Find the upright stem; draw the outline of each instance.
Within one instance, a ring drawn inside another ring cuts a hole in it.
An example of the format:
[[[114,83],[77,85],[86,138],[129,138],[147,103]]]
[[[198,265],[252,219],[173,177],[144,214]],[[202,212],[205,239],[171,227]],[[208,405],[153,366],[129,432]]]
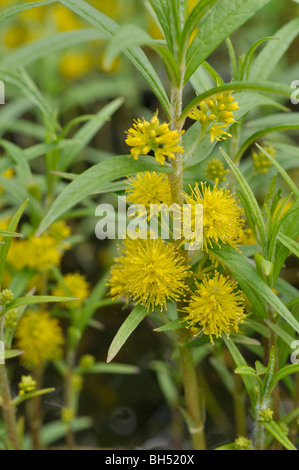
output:
[[[40,450],[41,446],[40,441],[41,414],[41,398],[42,397],[38,396],[31,399],[28,403],[29,416],[30,416],[29,422],[30,430],[32,438],[32,446],[34,450]],[[42,381],[43,371],[40,369],[38,369],[33,372],[33,377],[36,381],[38,391],[42,386]]]
[[[72,383],[73,369],[75,361],[75,352],[72,348],[67,351],[67,362],[68,370],[65,377],[65,406],[67,409],[71,409],[73,404],[73,394]],[[72,423],[68,423],[67,434],[67,446],[68,450],[73,450],[75,446],[75,442],[74,433],[72,427]]]
[[[15,407],[11,406],[12,399],[6,368],[4,363],[0,367],[0,384],[1,404],[3,411],[4,418],[9,438],[12,444],[16,450],[20,450],[19,438],[18,433],[16,417],[16,411]],[[4,341],[4,315],[0,319],[0,341]]]
[[[194,363],[192,349],[180,344],[179,348],[184,389],[187,411],[192,420],[193,424],[189,428],[194,448],[194,450],[206,450],[206,444],[204,432],[204,421],[201,408],[199,391],[196,370]],[[180,340],[182,340],[182,336],[187,332],[182,331],[180,334]]]
[[[186,330],[179,330],[178,337],[181,366],[186,404],[187,411],[192,420],[193,424],[189,429],[195,450],[202,450],[206,449],[206,445],[204,433],[204,421],[200,405],[199,392],[196,370],[194,363],[192,350],[186,346],[189,338],[189,332]],[[182,206],[183,200],[183,159],[182,154],[177,154],[172,164],[174,172],[169,177],[173,202]],[[171,94],[171,129],[181,131],[182,124],[178,123],[182,110],[183,81],[185,69],[183,64],[180,69],[180,74],[181,78],[179,86],[173,86]],[[180,317],[180,307],[178,304],[178,314]]]

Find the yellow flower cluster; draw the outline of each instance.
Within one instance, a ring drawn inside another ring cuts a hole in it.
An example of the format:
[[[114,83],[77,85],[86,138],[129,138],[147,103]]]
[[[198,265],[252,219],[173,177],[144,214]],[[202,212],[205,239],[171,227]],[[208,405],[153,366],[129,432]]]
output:
[[[23,375],[21,379],[21,381],[18,385],[19,389],[19,395],[24,395],[25,393],[29,393],[35,391],[37,386],[37,382],[29,375],[27,376]]]
[[[216,272],[213,278],[205,276],[202,283],[197,285],[197,290],[193,293],[189,304],[185,309],[186,315],[185,319],[189,328],[199,328],[204,334],[209,336],[212,344],[214,344],[213,336],[219,337],[224,333],[228,336],[232,331],[239,332],[239,324],[244,322],[245,317],[244,310],[244,299],[241,292],[237,290],[237,284],[226,277]]]
[[[218,244],[220,242],[234,246],[237,242],[245,220],[242,217],[243,211],[232,193],[227,188],[218,188],[217,185],[212,188],[203,183],[200,188],[197,184],[190,194],[192,195],[184,194],[186,204],[189,204],[191,208],[191,220],[185,215],[183,224],[186,225],[186,231],[190,225],[194,233],[196,228],[195,211],[195,207],[198,203],[203,205],[203,247],[206,251],[208,247],[212,248],[214,243]]]
[[[47,271],[53,267],[59,265],[64,252],[69,246],[65,243],[64,238],[70,236],[70,228],[63,222],[60,221],[55,223],[49,231],[38,238],[33,235],[26,240],[17,240],[13,242],[7,258],[9,264],[16,270],[20,270],[26,267],[30,269],[40,271],[42,272]]]
[[[150,207],[153,204],[161,205],[162,204],[171,205],[172,200],[170,187],[168,179],[164,174],[153,171],[151,172],[138,173],[136,176],[132,176],[128,178],[128,183],[129,187],[126,190],[128,197],[128,201],[133,204],[142,204],[147,210],[148,220],[151,216]]]
[[[216,182],[223,182],[226,180],[226,176],[229,172],[229,170],[225,170],[224,165],[220,160],[216,159],[211,159],[208,163],[206,167],[206,172],[205,174],[206,178],[210,179]]]
[[[130,152],[136,161],[140,155],[147,155],[152,151],[157,161],[163,165],[165,161],[165,158],[175,159],[175,154],[183,153],[183,149],[181,141],[181,137],[183,133],[176,130],[170,130],[169,124],[165,123],[160,124],[159,120],[157,116],[158,112],[157,111],[150,121],[148,121],[137,119],[127,133],[128,136],[126,142],[128,146],[132,147]]]
[[[21,318],[16,331],[15,336],[18,349],[23,350],[24,354],[21,356],[21,360],[25,367],[30,369],[34,369],[42,366],[46,360],[56,360],[61,354],[61,347],[64,342],[63,334],[60,326],[58,320],[51,317],[49,312],[29,311]]]
[[[6,306],[10,304],[14,299],[14,295],[12,291],[8,289],[6,289],[0,292],[0,305],[2,306]]]
[[[186,288],[185,280],[188,276],[188,273],[184,258],[178,252],[172,244],[164,244],[161,239],[140,239],[134,240],[126,239],[120,250],[120,256],[115,259],[115,263],[111,270],[111,278],[109,282],[111,296],[114,298],[124,297],[133,299],[136,303],[145,306],[148,310],[152,310],[159,306],[161,310],[168,302],[177,301],[184,292]]]
[[[200,122],[202,126],[201,133],[210,133],[211,140],[212,144],[216,138],[217,141],[226,140],[227,136],[231,137],[231,135],[227,132],[229,125],[237,121],[235,121],[233,112],[239,109],[238,103],[234,101],[236,99],[231,94],[231,92],[223,92],[200,102],[199,108],[197,107],[190,112],[189,117]]]
[[[78,308],[89,295],[90,291],[89,290],[89,285],[84,276],[78,273],[69,273],[71,274],[66,274],[63,278],[64,285],[60,284],[55,287],[52,292],[53,296],[63,297],[68,296],[78,298],[78,300],[72,302],[68,302],[63,304],[66,308],[70,309],[75,306]]]
[[[269,169],[272,165],[272,163],[263,152],[259,151],[258,152],[254,151],[252,151],[252,158],[254,166],[255,171],[259,174],[263,174],[267,173]],[[265,150],[274,158],[276,154],[276,149],[270,146],[269,147],[265,147]]]

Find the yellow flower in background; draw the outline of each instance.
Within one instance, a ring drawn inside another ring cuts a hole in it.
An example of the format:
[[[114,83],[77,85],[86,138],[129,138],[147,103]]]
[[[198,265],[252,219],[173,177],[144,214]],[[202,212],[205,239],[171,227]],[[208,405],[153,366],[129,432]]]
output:
[[[53,296],[63,297],[68,296],[80,299],[72,302],[68,302],[64,304],[65,307],[70,309],[74,306],[80,306],[83,302],[89,295],[90,291],[89,289],[89,285],[84,276],[78,273],[66,274],[63,278],[64,283],[65,287],[61,284],[57,285],[52,292]]]
[[[35,270],[43,272],[48,270],[55,266],[59,266],[65,249],[69,248],[69,245],[64,243],[61,239],[57,239],[45,232],[41,237],[30,236],[27,240],[14,240],[8,254],[7,261],[15,270],[20,270],[26,267]]]
[[[238,236],[244,224],[244,220],[242,217],[243,211],[232,193],[227,188],[218,188],[217,185],[211,188],[204,183],[202,183],[200,188],[197,184],[190,194],[192,195],[184,194],[185,199],[185,203],[191,205],[191,223],[192,231],[195,231],[195,220],[193,220],[195,212],[195,204],[203,204],[203,247],[206,251],[207,247],[213,248],[213,242],[217,244],[220,242],[232,245],[236,245]],[[190,225],[190,220],[185,216],[184,223],[188,228]]]
[[[226,277],[216,272],[214,278],[205,277],[202,283],[197,285],[197,290],[192,295],[189,305],[184,309],[187,314],[185,318],[189,328],[199,328],[204,334],[209,336],[212,344],[214,345],[213,336],[219,337],[224,333],[228,338],[231,332],[239,332],[239,324],[244,322],[245,317],[244,310],[244,300],[241,291],[237,290],[237,284]]]
[[[229,170],[225,170],[224,165],[220,160],[216,159],[211,159],[208,163],[206,167],[206,172],[205,176],[209,179],[210,179],[216,182],[223,182],[226,180],[226,176],[229,172]]]
[[[47,10],[46,6],[43,6],[35,8],[31,8],[22,12],[19,14],[19,18],[20,18],[26,21],[28,20],[32,20],[40,22],[45,20],[45,18]],[[23,0],[23,3],[30,3],[33,1],[31,0]],[[35,1],[39,1],[37,0],[32,0]]]
[[[35,391],[37,387],[37,382],[29,375],[27,376],[23,375],[21,379],[21,381],[18,385],[19,389],[19,395],[24,395],[25,393],[29,393]]]
[[[49,312],[27,311],[20,321],[15,334],[16,342],[18,348],[25,353],[21,356],[21,360],[24,366],[30,369],[34,369],[42,366],[45,361],[58,359],[60,357],[62,350],[61,348],[64,342],[62,330],[57,319],[51,318],[50,313]]]
[[[251,154],[254,166],[255,171],[259,174],[263,174],[267,173],[272,164],[271,160],[261,151],[252,151],[252,154]],[[275,148],[274,148],[270,146],[263,148],[274,158],[276,154],[276,152]]]
[[[135,176],[129,177],[127,181],[129,186],[126,190],[128,197],[128,201],[133,204],[142,204],[147,210],[148,220],[150,217],[150,205],[153,204],[161,205],[162,204],[171,205],[172,200],[170,187],[168,179],[163,173],[153,172],[147,172],[139,173]]]
[[[253,231],[251,228],[244,228],[246,229],[241,229],[237,242],[237,245],[252,245],[257,243],[257,241]]]
[[[71,229],[70,228],[66,223],[65,221],[61,220],[53,223],[50,227],[48,231],[49,235],[59,242],[64,240],[70,237],[71,233]]]
[[[227,136],[231,137],[231,135],[227,132],[229,125],[235,123],[234,112],[239,109],[239,104],[233,100],[235,100],[230,91],[218,94],[200,102],[200,105],[189,113],[189,117],[192,119],[200,122],[202,126],[202,133],[210,133],[211,141],[213,143],[215,139],[219,141],[226,140]]]
[[[158,112],[156,112],[150,122],[144,120],[137,119],[127,133],[128,136],[125,142],[131,147],[131,154],[136,161],[140,155],[146,155],[150,152],[153,151],[155,157],[158,162],[163,165],[165,161],[165,158],[175,159],[175,153],[183,153],[181,138],[183,131],[180,132],[176,130],[170,131],[169,124],[165,123],[160,124],[157,116]]]
[[[82,23],[79,17],[68,8],[63,5],[59,4],[54,4],[50,9],[50,16],[53,20],[53,24],[56,25],[58,31],[65,32],[74,30],[82,28]]]
[[[14,177],[14,171],[13,169],[9,169],[5,171],[4,171],[1,176],[5,178],[10,179]],[[4,190],[4,189],[1,185],[0,187],[0,194],[3,194]]]
[[[148,310],[152,310],[158,307],[161,309],[166,306],[167,302],[177,301],[184,292],[186,288],[185,280],[188,276],[188,273],[184,258],[179,253],[172,244],[164,244],[161,239],[140,239],[134,240],[126,239],[120,249],[120,256],[115,259],[115,263],[111,270],[111,278],[108,284],[110,287],[110,293],[113,298],[119,298],[123,296],[131,299],[138,304],[145,306]]]
[[[70,51],[63,54],[60,59],[60,72],[63,77],[69,80],[74,80],[78,79],[86,74],[90,71],[93,66],[93,59],[89,52],[81,51]]]

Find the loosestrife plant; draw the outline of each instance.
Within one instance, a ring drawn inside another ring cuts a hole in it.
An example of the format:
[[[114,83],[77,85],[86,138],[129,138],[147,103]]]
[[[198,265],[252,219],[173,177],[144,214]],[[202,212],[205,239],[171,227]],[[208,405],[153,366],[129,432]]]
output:
[[[165,335],[165,349],[170,360],[157,360],[150,363],[175,421],[188,429],[190,443],[196,451],[217,447],[217,442],[206,442],[206,415],[218,426],[227,419],[210,384],[211,371],[218,374],[234,405],[235,439],[225,436],[219,449],[241,450],[284,449],[295,450],[298,443],[299,389],[299,364],[289,359],[299,331],[297,288],[280,275],[287,259],[298,257],[299,211],[297,175],[286,172],[298,167],[298,152],[292,130],[299,128],[298,114],[287,107],[291,92],[289,85],[268,80],[299,30],[298,17],[281,28],[274,37],[259,38],[239,59],[231,35],[272,0],[147,0],[143,6],[148,28],[132,24],[118,25],[116,12],[84,0],[45,1],[10,5],[0,15],[3,25],[20,13],[17,38],[12,26],[3,28],[7,50],[0,65],[0,79],[9,86],[10,109],[6,113],[18,122],[17,132],[38,141],[28,148],[4,137],[0,141],[5,153],[0,162],[1,216],[0,276],[3,280],[0,295],[0,344],[4,345],[0,374],[1,403],[5,430],[2,447],[13,449],[30,448],[40,449],[65,435],[68,450],[75,447],[75,432],[90,426],[90,421],[79,418],[79,402],[86,374],[108,373],[137,374],[136,366],[113,361],[135,329],[147,317],[155,327],[153,334]],[[125,197],[129,206],[127,235],[119,232],[117,246],[108,274],[97,279],[87,279],[82,261],[79,270],[64,270],[64,258],[74,252],[80,260],[80,244],[87,241],[90,233],[81,234],[78,219],[97,214],[94,195],[109,194]],[[90,142],[123,103],[123,98],[115,98],[117,79],[112,77],[113,91],[105,79],[86,82],[85,91],[74,83],[68,93],[69,81],[97,72],[98,49],[105,70],[119,75],[123,84],[134,66],[159,104],[148,111],[133,100],[141,80],[132,77],[123,89],[135,117],[122,137],[125,155],[100,154],[101,160],[78,174],[75,163],[95,162]],[[109,348],[106,363],[89,354],[78,353],[87,327],[95,328],[100,336],[103,325],[93,317],[99,308],[124,304],[123,320]],[[49,364],[54,366],[64,386],[59,422],[54,423],[57,434],[50,438],[43,420],[42,395],[54,393],[52,388],[43,388]],[[81,115],[76,97],[89,104],[89,86],[98,98],[115,97],[96,114]],[[48,52],[60,53],[58,67],[49,70],[56,79],[55,87],[33,67],[38,60],[46,66]],[[26,45],[32,25],[43,23],[48,16],[58,32],[46,39],[36,38]],[[19,375],[17,395],[9,383],[7,370],[12,357],[18,357],[26,372]],[[220,46],[226,49],[230,62],[225,81],[211,54]],[[25,401],[28,435],[22,427],[17,406]],[[21,119],[23,113],[34,106],[39,113],[38,122]],[[52,93],[59,110],[55,111],[46,95]],[[34,160],[41,158],[43,171],[39,174]],[[161,236],[167,224],[168,237]],[[72,45],[78,45],[79,51],[72,52]],[[16,61],[22,68],[15,70]]]

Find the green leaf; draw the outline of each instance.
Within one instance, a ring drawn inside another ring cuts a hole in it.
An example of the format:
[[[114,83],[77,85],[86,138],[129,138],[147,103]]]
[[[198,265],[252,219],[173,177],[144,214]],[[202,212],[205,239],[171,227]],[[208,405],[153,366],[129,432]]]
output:
[[[56,388],[47,388],[45,389],[37,390],[32,392],[26,393],[23,395],[19,395],[12,400],[11,402],[11,406],[17,406],[21,403],[29,399],[34,398],[38,396],[40,396],[51,393],[56,390],[54,389]]]
[[[150,368],[156,372],[159,385],[160,389],[168,403],[172,406],[175,407],[178,405],[180,400],[177,388],[172,374],[170,370],[168,365],[164,362],[160,361],[152,361],[150,364]]]
[[[83,368],[81,367],[75,368],[74,372],[78,374],[131,374],[135,374],[139,372],[139,367],[127,364],[123,364],[117,363],[113,364],[109,364],[102,362],[104,363],[96,363],[91,366],[87,368]]]
[[[153,11],[150,10],[151,15],[154,17],[154,21],[159,24],[165,36],[169,50],[173,50],[173,42],[170,25],[169,18],[168,10],[167,6],[165,2],[161,2],[161,0],[149,0],[149,2],[153,10]]]
[[[299,372],[299,364],[291,364],[284,367],[274,374],[273,378],[270,383],[270,389],[269,393],[271,393],[271,392],[277,383],[284,378],[291,374]]]
[[[201,20],[204,16],[219,0],[200,0],[197,4],[193,9],[186,21],[182,34],[181,41],[180,39],[181,45],[181,55],[185,50],[188,45],[191,36]]]
[[[278,238],[281,242],[285,246],[294,254],[299,258],[299,243],[292,239],[281,233],[281,234],[278,235]]]
[[[276,347],[272,346],[270,351],[268,364],[266,373],[264,379],[264,393],[263,400],[269,400],[271,393],[272,389],[271,387],[271,383],[273,379],[275,371],[276,358],[275,355],[275,348]]]
[[[261,383],[262,383],[260,379],[256,373],[256,372],[252,367],[246,366],[240,366],[235,369],[235,373],[240,375],[244,375],[253,377],[258,381]]]
[[[174,330],[181,329],[186,327],[187,323],[181,319],[177,319],[162,326],[154,329],[154,331],[161,332]]]
[[[259,233],[262,245],[263,245],[265,238],[265,226],[261,211],[258,204],[256,199],[249,185],[241,172],[238,168],[226,153],[222,149],[221,152],[234,174],[238,182],[243,195],[248,207],[250,210],[250,214],[253,218],[258,228]]]
[[[279,41],[270,41],[260,53],[252,65],[249,75],[249,80],[263,80],[268,78],[272,73],[292,42],[299,33],[299,17],[296,17],[287,24],[282,27],[274,36],[274,37],[279,39]]]
[[[33,182],[33,178],[30,167],[26,158],[22,150],[16,145],[6,140],[2,139],[0,139],[0,144],[8,153],[14,161],[19,167],[23,177],[25,185],[28,185]]]
[[[147,316],[148,312],[146,308],[141,306],[136,306],[129,315],[121,326],[113,340],[109,348],[107,358],[108,363],[112,361],[132,333],[145,317]]]
[[[185,78],[186,83],[192,75],[203,61],[230,35],[255,14],[260,9],[270,1],[268,0],[220,0],[211,10],[191,44],[188,51],[187,58],[187,66]]]
[[[138,26],[133,24],[126,24],[118,28],[108,44],[105,55],[104,60],[104,64],[108,67],[110,67],[114,60],[123,50],[136,46],[142,46],[147,45],[151,46],[156,44],[156,42],[148,33]]]
[[[0,12],[0,23],[7,19],[8,19],[24,11],[34,8],[47,5],[52,4],[56,2],[56,0],[43,0],[45,1],[41,1],[29,2],[25,4],[19,4]]]
[[[68,431],[68,425],[60,421],[54,421],[50,423],[43,424],[40,435],[41,439],[41,444],[46,447],[65,437]],[[77,432],[85,430],[91,427],[93,423],[92,419],[89,417],[76,417],[72,422],[72,431]],[[24,441],[24,449],[31,449],[31,437],[28,435],[26,435]]]
[[[152,157],[140,157],[138,161],[132,159],[125,155],[112,158],[93,166],[80,175],[65,188],[59,195],[38,228],[37,236],[41,235],[53,222],[68,210],[88,196],[96,192],[98,195],[101,191],[101,188],[106,187],[108,183],[116,179],[141,171],[157,169],[160,171],[171,171],[170,169],[159,165]]]
[[[257,146],[264,155],[268,157],[273,164],[278,170],[285,181],[293,192],[296,197],[299,197],[299,190],[296,185],[291,179],[287,173],[284,169],[278,162],[275,158],[274,158],[264,149],[260,146],[261,145],[256,144]]]
[[[214,449],[216,451],[231,451],[236,450],[236,446],[235,446],[234,442],[230,443],[229,443],[221,446]]]
[[[255,42],[249,49],[245,57],[244,62],[242,68],[241,77],[246,80],[248,78],[250,66],[255,52],[256,50],[263,42],[272,40],[273,39],[277,39],[278,41],[278,38],[272,37],[265,37]]]
[[[231,339],[227,339],[224,335],[223,339],[233,358],[235,362],[237,367],[242,367],[246,366],[247,368],[247,363],[238,349]],[[244,375],[242,379],[246,388],[248,395],[250,398],[251,404],[253,408],[255,407],[256,399],[256,382],[253,377]]]
[[[56,117],[53,110],[49,104],[42,95],[36,86],[30,78],[26,73],[24,69],[20,69],[19,73],[17,73],[8,69],[2,69],[0,66],[0,79],[6,83],[11,85],[17,88],[19,92],[27,97],[32,103],[38,107],[45,121],[46,127],[52,131],[57,125]]]
[[[279,234],[286,234],[290,238],[296,239],[298,235],[299,231],[299,216],[298,218],[299,210],[299,199],[297,198],[290,209],[282,216],[284,220],[280,228]],[[289,248],[287,248],[280,242],[279,242],[275,252],[275,259],[274,266],[273,279],[274,285],[280,273],[282,267],[285,261],[289,254]]]
[[[253,133],[242,142],[239,150],[235,157],[235,161],[240,161],[240,160],[246,151],[252,144],[266,135],[274,132],[278,132],[291,130],[295,130],[299,129],[299,113],[290,113],[288,114],[277,114],[265,117],[251,122],[248,126],[248,131],[250,131],[254,126],[260,129]],[[273,161],[273,164],[278,168],[278,163]]]
[[[1,311],[1,315],[0,316],[2,316],[8,311],[14,308],[16,308],[20,306],[32,304],[47,303],[52,302],[50,303],[73,301],[73,300],[77,300],[76,298],[68,297],[43,296],[27,296],[23,297],[20,297],[14,300],[7,306]]]
[[[276,312],[288,323],[292,326],[297,333],[299,333],[299,323],[292,314],[285,306],[278,297],[274,294],[272,290],[256,272],[249,262],[238,251],[231,247],[224,244],[221,248],[214,246],[211,252],[212,255],[229,268],[232,273],[235,273],[243,279],[248,284],[273,307]]]
[[[125,51],[126,55],[139,72],[143,75],[148,84],[159,100],[168,116],[170,115],[170,106],[168,98],[164,88],[158,76],[143,51],[138,46]],[[112,36],[116,31],[119,26],[113,20],[109,18],[92,6],[82,0],[58,0],[63,4],[101,31],[105,32],[107,39],[111,39]]]
[[[294,340],[294,338],[284,331],[281,327],[267,319],[265,319],[265,323],[289,346],[291,347],[291,345]]]
[[[23,235],[15,232],[4,230],[0,230],[0,236],[3,237],[23,237]]]
[[[271,422],[262,422],[263,426],[271,433],[273,437],[279,441],[287,450],[297,450],[297,449],[282,431],[278,424],[273,421],[269,421]]]
[[[18,357],[24,353],[24,351],[20,350],[15,350],[11,349],[9,350],[5,350],[4,355],[5,360],[7,360],[13,358]]]
[[[74,136],[73,139],[79,142],[74,149],[72,146],[64,151],[60,159],[59,164],[59,170],[65,171],[76,158],[88,144],[96,134],[104,125],[107,121],[123,103],[123,98],[117,98],[104,107],[95,115],[95,119],[88,122],[79,129]]]
[[[8,69],[16,64],[19,66],[26,66],[39,59],[54,53],[54,54],[71,48],[77,45],[87,42],[100,40],[106,38],[105,34],[91,28],[59,33],[54,34],[51,36],[17,48],[2,57],[1,62],[1,67]]]

